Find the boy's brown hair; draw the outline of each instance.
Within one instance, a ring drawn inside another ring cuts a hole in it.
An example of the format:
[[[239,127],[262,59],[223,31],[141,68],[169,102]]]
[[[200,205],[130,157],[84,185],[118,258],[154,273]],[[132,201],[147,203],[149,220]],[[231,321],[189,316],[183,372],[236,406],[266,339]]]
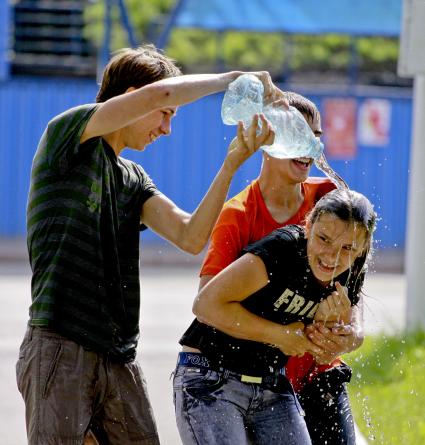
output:
[[[292,106],[305,115],[309,116],[314,122],[316,117],[320,123],[320,113],[317,107],[313,102],[301,95],[294,92],[283,92],[283,98],[287,100],[290,106]]]
[[[96,98],[96,102],[104,102],[109,99],[124,93],[130,87],[139,88],[165,78],[178,76],[182,74],[179,68],[175,65],[175,61],[161,53],[155,46],[149,44],[134,49],[130,48],[125,48],[116,52],[105,68],[101,84]]]

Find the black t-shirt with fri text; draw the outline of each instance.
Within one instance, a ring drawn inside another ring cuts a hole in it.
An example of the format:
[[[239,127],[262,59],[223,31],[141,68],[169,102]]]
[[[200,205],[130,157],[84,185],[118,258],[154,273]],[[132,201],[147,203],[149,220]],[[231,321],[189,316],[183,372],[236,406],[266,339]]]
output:
[[[308,324],[312,322],[319,303],[335,290],[334,285],[324,286],[315,278],[310,269],[307,258],[307,241],[304,235],[304,230],[301,226],[291,225],[274,231],[262,239],[243,249],[242,254],[249,253],[256,255],[264,262],[269,279],[269,283],[261,289],[246,298],[241,304],[249,311],[268,320],[284,325],[298,321]],[[251,375],[267,375],[274,369],[283,367],[288,359],[278,348],[254,341],[240,340],[195,320],[180,340],[180,344],[200,349],[213,364],[239,373]],[[363,281],[363,273],[356,279],[347,270],[336,279],[342,284],[348,287],[352,305],[357,304],[359,290]]]

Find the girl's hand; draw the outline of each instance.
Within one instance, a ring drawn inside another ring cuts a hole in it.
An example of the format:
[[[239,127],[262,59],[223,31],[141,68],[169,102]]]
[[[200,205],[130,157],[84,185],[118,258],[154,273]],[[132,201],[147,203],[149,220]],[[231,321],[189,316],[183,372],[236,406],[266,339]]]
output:
[[[332,292],[329,296],[320,303],[314,317],[314,321],[321,321],[325,322],[330,321],[339,321],[343,318],[347,318],[349,316],[351,309],[351,303],[348,297],[348,292],[347,288],[342,286],[339,282],[335,282],[336,291]]]
[[[330,363],[341,355],[352,351],[358,348],[363,341],[363,337],[354,326],[350,325],[333,324],[333,326],[325,326],[321,321],[307,326],[305,332],[308,338],[315,344],[323,349],[323,352],[319,355],[314,357],[319,364],[325,364]]]
[[[308,352],[315,356],[320,355],[324,352],[323,349],[311,342],[305,334],[304,331],[304,325],[300,322],[295,322],[290,324],[282,326],[282,333],[281,337],[276,345],[285,355],[292,356],[303,356],[307,352]]]

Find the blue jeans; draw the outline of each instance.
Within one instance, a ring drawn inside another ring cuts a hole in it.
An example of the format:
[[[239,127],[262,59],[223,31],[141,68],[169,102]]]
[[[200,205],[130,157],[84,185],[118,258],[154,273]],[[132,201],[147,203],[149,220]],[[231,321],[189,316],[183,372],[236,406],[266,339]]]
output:
[[[355,445],[356,441],[353,416],[352,417],[350,403],[345,385],[340,392],[328,400],[322,396],[311,398],[306,397],[299,399],[306,413],[305,419],[313,445],[331,444],[346,445]]]
[[[306,384],[302,390],[298,395],[299,400],[306,413],[305,419],[313,445],[331,444],[346,445],[355,445],[356,442],[353,418],[346,387],[351,378],[351,370],[344,362],[338,366],[323,372],[314,378],[312,382]]]
[[[260,384],[242,382],[237,374],[225,370],[218,371],[196,366],[190,367],[178,365],[175,370],[173,386],[177,425],[183,445],[243,445],[247,444],[266,445],[311,445],[302,410],[290,385],[285,377],[280,377],[286,382],[278,392],[265,388]]]

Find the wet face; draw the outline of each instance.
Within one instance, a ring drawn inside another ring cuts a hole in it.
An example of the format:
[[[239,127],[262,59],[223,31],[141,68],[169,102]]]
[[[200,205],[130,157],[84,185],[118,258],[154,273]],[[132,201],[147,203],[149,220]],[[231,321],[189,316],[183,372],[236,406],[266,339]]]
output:
[[[313,159],[305,157],[301,158],[289,159],[288,164],[289,171],[292,177],[298,182],[302,182],[306,180],[310,172],[311,167],[313,163]],[[304,113],[303,112],[303,116],[307,122],[309,126],[317,138],[320,138],[322,132],[320,114],[317,113],[314,117],[312,117]]]
[[[352,266],[356,258],[362,254],[364,250],[366,241],[366,232],[364,228],[353,222],[343,221],[333,214],[327,213],[323,213],[312,225],[307,224],[306,229],[308,261],[313,274],[322,284],[327,284]]]
[[[127,127],[126,138],[125,145],[130,148],[141,151],[143,151],[147,145],[153,142],[161,136],[171,134],[171,121],[177,111],[177,107],[167,107],[162,109],[156,110],[144,116],[144,117]]]

